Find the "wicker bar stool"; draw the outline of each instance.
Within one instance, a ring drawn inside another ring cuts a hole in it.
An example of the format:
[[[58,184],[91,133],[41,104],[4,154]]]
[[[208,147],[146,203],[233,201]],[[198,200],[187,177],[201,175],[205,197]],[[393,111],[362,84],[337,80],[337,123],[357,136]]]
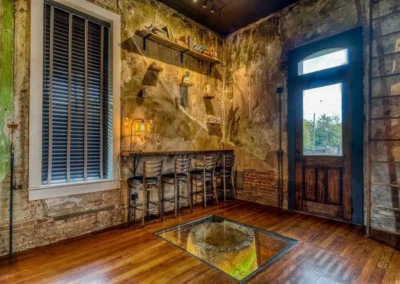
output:
[[[139,176],[130,178],[128,182],[130,201],[129,207],[133,210],[133,222],[136,218],[136,210],[142,210],[142,226],[144,226],[145,217],[149,212],[150,204],[159,207],[159,213],[162,219],[163,214],[162,209],[161,176],[163,163],[163,160],[158,161],[144,161],[143,172],[143,176]],[[141,203],[131,202],[136,200],[132,193],[132,189],[136,189],[143,190],[143,198]],[[157,190],[158,202],[154,202],[150,201],[150,191],[154,191],[152,190]],[[131,219],[131,211],[129,216]]]
[[[228,192],[232,192],[233,194],[234,199],[236,199],[236,190],[234,182],[234,176],[233,172],[235,160],[235,156],[234,153],[229,153],[227,154],[223,154],[222,159],[222,166],[217,167],[216,170],[215,174],[216,178],[221,178],[222,182],[222,188],[219,189],[219,191],[223,191],[224,202],[226,202],[226,193]],[[227,187],[227,179],[230,179],[230,187],[228,190]]]
[[[163,182],[162,189],[162,210],[164,213],[164,206],[166,202],[174,203],[175,217],[177,217],[181,205],[180,198],[187,199],[192,213],[191,191],[190,176],[191,162],[191,158],[185,159],[175,159],[174,168],[174,172],[172,173],[162,175],[162,184]],[[164,184],[174,184],[174,197],[170,199],[164,199]],[[186,185],[187,193],[187,197],[182,195],[181,196],[180,185]],[[162,215],[162,221],[163,219],[163,213]]]
[[[207,207],[207,198],[211,196],[211,197],[215,198],[217,205],[218,203],[218,197],[216,189],[215,178],[215,172],[217,160],[217,156],[204,156],[202,165],[196,165],[197,170],[191,171],[191,183],[193,187],[193,180],[196,185],[196,189],[195,193],[192,189],[192,201],[194,196],[202,195],[203,199],[204,207]],[[203,191],[197,191],[197,182],[202,182],[203,187]],[[210,189],[210,191],[207,186],[208,182]]]

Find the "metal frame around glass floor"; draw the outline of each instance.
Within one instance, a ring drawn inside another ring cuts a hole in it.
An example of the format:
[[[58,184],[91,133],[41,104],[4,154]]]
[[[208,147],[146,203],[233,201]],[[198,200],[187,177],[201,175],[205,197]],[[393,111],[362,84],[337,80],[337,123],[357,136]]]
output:
[[[155,232],[154,235],[195,258],[211,267],[212,267],[223,273],[238,282],[241,283],[245,282],[255,276],[268,266],[276,261],[291,248],[297,243],[297,240],[286,237],[266,230],[255,227],[239,222],[221,216],[215,215],[208,215],[208,216],[188,222],[166,229]],[[198,257],[161,236],[161,234],[172,231],[176,230],[181,227],[186,227],[192,225],[205,223],[208,220],[213,220],[216,218],[220,218],[224,220],[259,232],[278,239],[288,242],[287,246],[274,256],[265,263],[259,266],[257,269],[241,280],[237,279],[213,265],[205,260]]]

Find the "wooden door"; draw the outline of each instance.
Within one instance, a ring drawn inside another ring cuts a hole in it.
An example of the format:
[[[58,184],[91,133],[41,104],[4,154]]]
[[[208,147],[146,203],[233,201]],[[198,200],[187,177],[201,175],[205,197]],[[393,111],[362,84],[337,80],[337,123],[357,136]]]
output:
[[[290,80],[288,105],[289,157],[289,182],[289,201],[289,208],[314,214],[351,221],[353,217],[353,195],[357,196],[357,217],[355,223],[359,223],[362,218],[362,156],[363,134],[362,63],[362,52],[361,35],[359,29],[318,42],[292,51],[288,56],[291,63],[289,72]]]
[[[338,218],[351,219],[351,194],[352,190],[351,183],[351,150],[350,131],[351,127],[350,102],[348,95],[348,85],[346,80],[337,81],[321,80],[316,81],[310,80],[298,85],[296,104],[296,136],[296,209],[315,214]],[[324,99],[328,96],[335,98]]]

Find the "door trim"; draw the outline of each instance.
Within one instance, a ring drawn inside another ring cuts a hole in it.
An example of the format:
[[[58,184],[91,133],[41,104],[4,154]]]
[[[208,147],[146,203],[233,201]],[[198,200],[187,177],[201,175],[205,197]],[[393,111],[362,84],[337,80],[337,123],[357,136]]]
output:
[[[288,98],[287,102],[288,120],[287,124],[288,132],[288,210],[296,210],[296,163],[295,159],[296,137],[296,101],[295,86],[298,79],[298,63],[307,56],[323,49],[335,47],[345,47],[351,50],[351,55],[349,67],[351,75],[352,102],[353,108],[360,108],[364,109],[363,86],[364,71],[363,64],[363,45],[362,28],[360,27],[295,49],[289,51],[288,57],[289,66],[288,71],[289,75],[288,84]],[[352,111],[351,127],[352,129],[351,140],[352,178],[351,176],[352,190],[352,223],[362,225],[364,213],[363,210],[364,201],[363,186],[363,153],[364,131],[364,111]]]

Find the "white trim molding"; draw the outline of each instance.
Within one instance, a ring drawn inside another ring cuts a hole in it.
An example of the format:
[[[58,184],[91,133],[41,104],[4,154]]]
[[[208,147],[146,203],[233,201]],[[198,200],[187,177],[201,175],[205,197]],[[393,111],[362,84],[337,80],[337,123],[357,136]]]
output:
[[[30,69],[30,106],[29,129],[29,200],[37,200],[41,199],[52,198],[99,191],[111,190],[120,188],[119,173],[120,137],[121,137],[120,90],[121,58],[120,46],[121,24],[121,16],[92,3],[82,0],[51,0],[111,24],[112,70],[113,118],[112,124],[113,126],[113,177],[109,180],[102,180],[81,182],[64,184],[42,185],[41,177],[42,161],[42,118],[43,74],[43,48],[44,4],[45,0],[34,0],[35,4],[31,4],[31,46]]]

